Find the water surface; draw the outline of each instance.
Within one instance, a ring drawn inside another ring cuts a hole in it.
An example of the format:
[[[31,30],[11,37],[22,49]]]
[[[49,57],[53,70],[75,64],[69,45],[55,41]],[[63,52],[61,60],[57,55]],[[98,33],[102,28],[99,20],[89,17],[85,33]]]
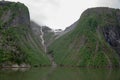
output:
[[[118,69],[112,69],[114,70],[106,69],[95,69],[79,68],[53,68],[47,67],[43,67],[41,68],[33,68],[28,70],[22,69],[16,70],[18,69],[14,70],[16,69],[12,70],[8,70],[10,69],[6,70],[7,69],[0,70],[0,80],[120,80],[120,70]]]

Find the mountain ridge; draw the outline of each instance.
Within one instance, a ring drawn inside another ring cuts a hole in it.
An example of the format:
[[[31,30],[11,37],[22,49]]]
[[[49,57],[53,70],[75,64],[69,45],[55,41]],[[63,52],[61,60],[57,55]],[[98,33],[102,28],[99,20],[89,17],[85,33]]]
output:
[[[37,35],[36,36],[30,26],[30,20],[29,11],[27,7],[23,4],[18,2],[17,3],[13,2],[9,2],[5,1],[6,2],[0,2],[0,66],[4,67],[9,66],[7,67],[12,67],[15,63],[15,66],[24,64],[25,67],[25,63],[27,68],[27,65],[35,66],[46,65],[50,65],[50,62],[41,45],[41,42]],[[34,25],[33,27],[35,27]]]
[[[119,40],[119,34],[120,24],[119,20],[120,14],[120,10],[118,9],[109,8],[103,7],[102,8],[98,7],[99,8],[93,8],[85,10],[78,21],[78,23],[74,29],[66,34],[55,40],[55,42],[49,47],[49,51],[54,55],[55,60],[58,65],[65,66],[74,66],[97,67],[118,67],[120,66],[120,62],[119,49],[119,44],[117,40]],[[112,48],[115,46],[116,48],[116,45],[112,46],[111,43],[113,44],[117,44],[118,47],[116,49]],[[118,49],[118,52],[115,52],[117,51]],[[106,36],[107,34],[107,38]]]
[[[34,22],[32,21],[30,22],[29,10],[28,9],[24,4],[17,2],[18,3],[12,2],[8,2],[4,1],[6,2],[0,2],[0,55],[0,66],[4,67],[8,66],[12,67],[14,64],[20,66],[20,65],[43,66],[48,66],[52,65],[56,66],[56,65],[60,66],[64,66],[85,67],[111,67],[109,68],[116,67],[120,67],[120,15],[120,10],[111,8],[103,7],[91,8],[84,11],[79,20],[74,23],[63,31],[56,35],[54,31],[50,28],[46,26],[40,26]],[[57,31],[61,31],[60,29]]]

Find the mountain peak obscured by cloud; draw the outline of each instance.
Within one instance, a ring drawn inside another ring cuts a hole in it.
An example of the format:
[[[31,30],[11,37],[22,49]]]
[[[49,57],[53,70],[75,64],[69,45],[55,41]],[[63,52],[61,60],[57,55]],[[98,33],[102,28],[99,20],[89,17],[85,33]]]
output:
[[[93,7],[109,7],[118,8],[120,7],[119,3],[120,5],[120,0],[8,0],[11,1],[18,1],[23,3],[27,5],[29,9],[31,18],[33,20],[39,24],[42,25],[46,25],[54,29],[65,29],[65,27],[67,27],[73,23],[78,20],[81,14],[85,9]]]

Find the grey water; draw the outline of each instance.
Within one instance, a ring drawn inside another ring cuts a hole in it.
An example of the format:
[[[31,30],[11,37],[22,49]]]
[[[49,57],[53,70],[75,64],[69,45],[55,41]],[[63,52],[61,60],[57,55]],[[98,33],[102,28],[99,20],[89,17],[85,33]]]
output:
[[[0,80],[120,80],[120,69],[96,69],[80,68],[64,68],[66,67],[58,68],[42,67],[41,68],[37,68],[25,69],[12,69],[14,70],[8,69],[4,69],[0,70]]]

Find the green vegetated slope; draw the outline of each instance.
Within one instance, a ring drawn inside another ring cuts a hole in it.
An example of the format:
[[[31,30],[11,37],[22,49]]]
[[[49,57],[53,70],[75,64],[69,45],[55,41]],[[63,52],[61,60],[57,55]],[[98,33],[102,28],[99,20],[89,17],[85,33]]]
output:
[[[44,51],[41,45],[41,41],[39,40],[38,36],[35,35],[30,27],[30,21],[28,9],[25,5],[18,2],[19,3],[9,2],[0,2],[0,65],[6,65],[19,64],[26,63],[33,65],[48,65],[50,64],[49,60]]]
[[[119,50],[116,48],[120,48],[119,47],[117,40],[119,41],[120,19],[120,10],[116,9],[106,8],[91,8],[93,9],[88,9],[84,12],[83,13],[78,21],[78,23],[76,26],[76,28],[63,36],[56,40],[49,46],[49,53],[53,54],[54,57],[57,64],[63,66],[75,66],[98,67],[116,67],[120,66],[120,61]],[[117,46],[113,45],[116,44]],[[116,37],[117,36],[119,37]]]

